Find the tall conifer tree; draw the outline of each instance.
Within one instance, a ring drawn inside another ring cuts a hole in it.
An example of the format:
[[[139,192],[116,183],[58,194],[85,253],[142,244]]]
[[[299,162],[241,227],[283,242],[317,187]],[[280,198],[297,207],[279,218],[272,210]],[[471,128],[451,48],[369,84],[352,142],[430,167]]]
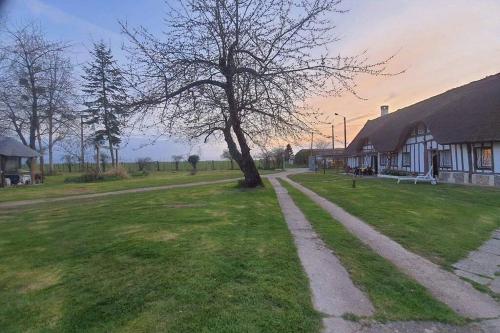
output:
[[[111,50],[103,41],[94,44],[93,50],[91,51],[92,59],[84,68],[85,74],[82,76],[85,82],[83,85],[83,92],[85,96],[86,116],[86,124],[94,125],[95,129],[94,134],[94,139],[97,144],[106,142],[112,159],[112,164],[115,165],[115,158],[114,149],[121,141],[121,137],[122,131],[125,126],[128,110],[124,107],[126,99],[126,90],[124,86],[122,73],[113,57]]]

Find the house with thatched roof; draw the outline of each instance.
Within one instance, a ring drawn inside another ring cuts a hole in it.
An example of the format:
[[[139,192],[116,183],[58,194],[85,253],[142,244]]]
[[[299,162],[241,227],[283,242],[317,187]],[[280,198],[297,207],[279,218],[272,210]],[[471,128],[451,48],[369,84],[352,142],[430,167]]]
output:
[[[6,183],[11,184],[18,184],[33,183],[32,179],[33,175],[32,171],[24,170],[23,172],[22,158],[35,158],[39,156],[39,153],[18,141],[12,138],[4,136],[0,136],[0,187],[4,186]]]
[[[500,73],[445,92],[389,114],[387,106],[382,106],[380,117],[368,121],[347,148],[348,164],[351,168],[371,168],[378,174],[395,172],[424,175],[430,172],[441,181],[455,183],[465,183],[500,186]]]

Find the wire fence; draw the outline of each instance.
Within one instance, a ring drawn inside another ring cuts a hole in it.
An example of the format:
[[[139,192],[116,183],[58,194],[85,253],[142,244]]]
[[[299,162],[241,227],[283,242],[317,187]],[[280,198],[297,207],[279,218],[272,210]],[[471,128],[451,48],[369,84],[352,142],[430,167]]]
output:
[[[192,169],[192,166],[186,161],[175,162],[171,161],[151,161],[146,164],[145,170],[152,172],[156,171],[160,172],[171,171],[188,171]],[[239,168],[236,162],[227,160],[211,160],[207,161],[199,161],[197,164],[197,170],[201,171],[224,170],[235,170]],[[55,173],[78,173],[85,172],[96,169],[96,163],[86,162],[83,166],[77,163],[70,164],[66,163],[61,163],[53,164],[53,169]],[[139,172],[141,168],[138,162],[120,162],[119,164],[123,167],[130,173]],[[274,165],[270,165],[262,160],[256,160],[257,167],[260,169],[273,169],[277,167]],[[101,171],[109,170],[111,167],[111,163],[100,164]],[[49,170],[48,165],[45,165],[45,170]]]

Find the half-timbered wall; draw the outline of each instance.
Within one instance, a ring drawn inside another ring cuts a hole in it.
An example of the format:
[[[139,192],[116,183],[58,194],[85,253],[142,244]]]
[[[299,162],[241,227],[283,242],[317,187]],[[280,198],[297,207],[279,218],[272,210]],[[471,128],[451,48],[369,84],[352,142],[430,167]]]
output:
[[[482,142],[470,144],[465,143],[449,144],[442,145],[437,143],[428,129],[422,125],[416,127],[397,152],[376,152],[373,145],[368,142],[365,143],[358,156],[348,158],[348,165],[353,168],[370,166],[373,154],[378,154],[378,172],[388,169],[398,170],[422,175],[429,171],[432,164],[432,155],[436,154],[439,161],[439,179],[446,182],[459,183],[470,183],[482,185],[491,185],[500,186],[500,142]]]

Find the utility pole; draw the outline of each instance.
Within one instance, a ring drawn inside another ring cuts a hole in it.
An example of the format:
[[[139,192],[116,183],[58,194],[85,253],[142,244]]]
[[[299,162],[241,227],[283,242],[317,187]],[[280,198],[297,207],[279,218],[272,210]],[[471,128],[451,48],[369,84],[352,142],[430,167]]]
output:
[[[344,118],[344,148],[346,151],[347,145],[347,141],[346,136],[347,138],[346,129],[346,117],[342,117]]]
[[[81,115],[80,118],[81,122],[80,135],[81,153],[80,151],[81,156],[80,157],[81,165],[81,169],[83,172],[84,164],[84,140],[83,119],[83,115]]]
[[[311,132],[311,141],[310,154],[310,158],[312,161],[313,153],[313,144],[314,132]]]
[[[344,166],[348,165],[347,164],[347,150],[346,152],[347,146],[347,141],[346,124],[346,117],[337,113],[333,114],[339,116],[343,117],[344,133],[344,157],[345,155]]]
[[[334,130],[334,125],[332,122],[331,129],[332,145],[332,152],[333,150],[332,155],[334,152],[335,147]]]

